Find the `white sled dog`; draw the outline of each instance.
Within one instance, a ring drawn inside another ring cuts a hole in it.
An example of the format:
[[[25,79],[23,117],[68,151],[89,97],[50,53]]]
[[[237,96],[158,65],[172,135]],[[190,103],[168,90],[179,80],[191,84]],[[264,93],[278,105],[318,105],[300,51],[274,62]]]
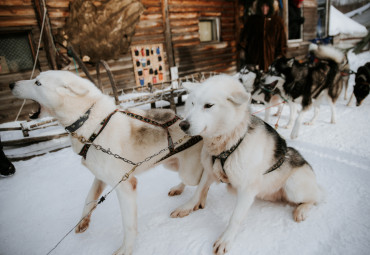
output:
[[[117,107],[111,97],[103,94],[89,81],[67,71],[47,71],[40,74],[36,79],[20,81],[9,85],[14,95],[19,98],[35,100],[42,105],[42,109],[47,111],[54,117],[69,131],[90,140],[94,132],[97,136],[93,142],[120,156],[137,163],[159,152],[160,150],[171,146],[170,140],[174,143],[185,136],[179,126],[180,120],[171,110],[151,110],[129,109],[125,111],[116,111]],[[184,188],[185,183],[191,185],[198,185],[203,170],[200,155],[203,141],[194,144],[189,148],[171,156],[167,151],[138,166],[130,177],[115,188],[121,210],[124,233],[123,244],[115,253],[128,255],[132,253],[137,232],[136,180],[135,175],[154,166],[156,162],[167,156],[159,163],[164,163],[167,167],[178,171],[183,183],[175,187],[170,191],[170,195],[180,194]],[[114,187],[134,166],[99,150],[92,146],[88,149],[75,137],[70,136],[73,150],[83,156],[82,163],[94,174],[95,178],[86,200],[82,215],[83,220],[75,229],[75,233],[82,233],[89,227],[91,213],[89,211],[94,209],[97,203],[91,201],[97,201],[107,184]],[[186,138],[181,144],[185,144],[193,139]],[[177,151],[177,147],[170,151]]]
[[[212,77],[196,87],[190,89],[190,93],[186,102],[185,112],[185,119],[179,125],[188,135],[202,135],[204,142],[202,153],[202,163],[204,167],[204,173],[193,198],[187,203],[172,213],[172,217],[182,217],[187,215],[200,205],[204,205],[209,186],[215,181],[220,181],[224,182],[237,193],[237,202],[227,228],[214,244],[214,253],[218,255],[228,252],[238,232],[239,227],[256,197],[264,200],[275,201],[283,200],[296,205],[293,214],[294,220],[298,222],[305,220],[311,207],[320,201],[322,196],[321,190],[317,184],[315,175],[311,167],[295,148],[287,147],[285,140],[269,125],[257,117],[250,114],[249,105],[250,96],[237,79],[224,75]]]

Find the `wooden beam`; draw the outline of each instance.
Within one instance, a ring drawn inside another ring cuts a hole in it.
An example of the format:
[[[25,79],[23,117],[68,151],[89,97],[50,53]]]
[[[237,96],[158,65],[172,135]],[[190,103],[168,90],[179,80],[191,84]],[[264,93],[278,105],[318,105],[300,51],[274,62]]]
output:
[[[167,53],[167,57],[169,65],[169,68],[175,66],[174,56],[173,55],[173,51],[172,40],[170,23],[169,19],[168,0],[161,0],[162,12],[162,16],[165,34],[165,46]]]
[[[44,47],[47,54],[47,57],[52,69],[57,70],[56,58],[56,54],[55,50],[53,37],[51,29],[50,22],[49,18],[45,12],[46,7],[44,4],[43,0],[34,0],[34,5],[36,10],[36,14],[40,29],[40,31],[43,23],[44,16],[44,12],[46,15],[42,38],[44,43]]]

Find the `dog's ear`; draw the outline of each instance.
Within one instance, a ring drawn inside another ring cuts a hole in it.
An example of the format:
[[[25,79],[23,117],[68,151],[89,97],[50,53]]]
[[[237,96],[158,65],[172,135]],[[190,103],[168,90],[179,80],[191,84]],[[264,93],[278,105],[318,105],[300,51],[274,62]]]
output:
[[[82,96],[86,95],[89,91],[89,90],[80,84],[76,83],[72,84],[68,83],[69,84],[64,84],[64,86],[60,87],[57,89],[58,93],[62,95],[63,94],[71,93],[71,92],[76,95],[81,96]]]
[[[251,97],[251,94],[247,92],[243,92],[241,93],[240,91],[236,92],[236,91],[232,93],[227,99],[233,103],[240,105],[247,102],[248,103]]]
[[[291,68],[293,66],[294,62],[294,58],[292,58],[288,60],[287,65]]]
[[[182,86],[189,92],[193,91],[198,85],[199,87],[199,83],[187,82],[182,82]]]

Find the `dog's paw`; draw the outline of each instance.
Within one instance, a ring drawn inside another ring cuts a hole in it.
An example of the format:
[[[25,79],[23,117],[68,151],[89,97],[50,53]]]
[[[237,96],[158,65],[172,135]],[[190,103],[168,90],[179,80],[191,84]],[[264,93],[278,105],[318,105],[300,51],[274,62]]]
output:
[[[89,216],[85,218],[77,225],[77,227],[75,229],[75,233],[82,233],[86,231],[88,229],[90,221],[90,216]]]
[[[168,196],[176,196],[182,194],[183,190],[184,192],[185,185],[182,183],[180,183],[180,184],[171,188],[168,194]]]
[[[177,189],[173,188],[168,192],[168,196],[174,196],[181,195],[183,191],[183,189],[181,190],[182,189]]]
[[[228,252],[229,250],[230,243],[226,240],[223,239],[223,237],[221,237],[214,243],[213,248],[213,250],[214,254],[218,255],[222,255]]]
[[[170,215],[171,218],[181,218],[189,215],[193,210],[194,209],[177,209],[173,211]]]
[[[132,255],[132,248],[130,249],[126,249],[123,245],[122,247],[113,253],[113,255]]]
[[[312,126],[314,123],[315,122],[309,121],[305,122],[304,121],[304,125]]]
[[[305,220],[307,218],[308,214],[309,211],[312,206],[311,204],[301,204],[295,208],[293,212],[293,217],[296,222],[300,222]]]

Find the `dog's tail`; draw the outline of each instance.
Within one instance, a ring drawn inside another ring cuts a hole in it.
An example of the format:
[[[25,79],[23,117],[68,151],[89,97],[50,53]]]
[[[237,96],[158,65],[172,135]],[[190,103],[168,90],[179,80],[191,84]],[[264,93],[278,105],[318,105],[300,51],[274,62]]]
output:
[[[309,51],[313,53],[317,58],[322,59],[331,60],[339,64],[345,61],[345,54],[332,46],[326,45],[322,45],[310,44],[309,47]]]

